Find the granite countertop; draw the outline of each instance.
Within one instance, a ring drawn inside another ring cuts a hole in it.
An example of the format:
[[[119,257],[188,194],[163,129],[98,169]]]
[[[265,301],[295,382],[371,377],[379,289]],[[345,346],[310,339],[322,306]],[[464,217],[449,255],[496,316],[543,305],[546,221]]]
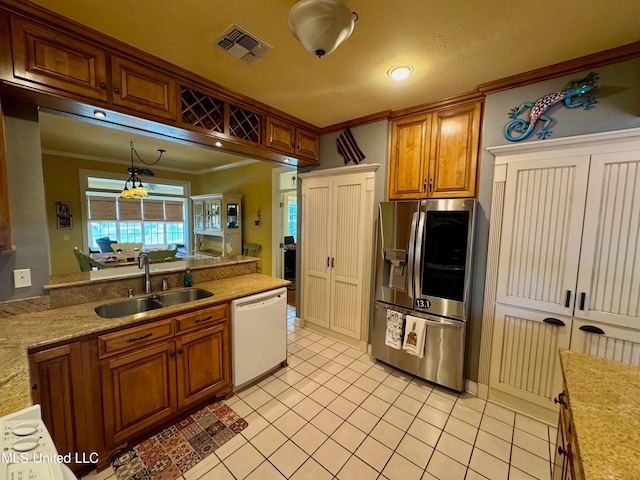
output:
[[[582,471],[582,478],[586,480],[603,479],[625,479],[640,478],[640,385],[640,368],[590,355],[562,349],[560,356],[568,400],[571,423],[575,438],[574,450],[580,460]]]
[[[239,276],[199,283],[193,286],[214,292],[214,296],[196,301],[118,318],[109,319],[98,317],[93,308],[102,304],[125,300],[125,297],[115,298],[4,318],[0,318],[0,417],[31,405],[28,360],[28,350],[67,342],[75,339],[121,327],[147,321],[160,316],[169,315],[197,307],[204,307],[289,285],[288,281],[261,274],[248,274]]]

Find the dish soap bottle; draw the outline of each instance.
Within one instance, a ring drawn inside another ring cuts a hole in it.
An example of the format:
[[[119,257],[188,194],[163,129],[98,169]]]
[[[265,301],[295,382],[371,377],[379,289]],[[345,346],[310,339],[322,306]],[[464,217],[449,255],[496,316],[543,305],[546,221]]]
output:
[[[183,283],[184,287],[192,287],[193,285],[193,277],[189,268],[187,268],[184,274],[183,279]]]

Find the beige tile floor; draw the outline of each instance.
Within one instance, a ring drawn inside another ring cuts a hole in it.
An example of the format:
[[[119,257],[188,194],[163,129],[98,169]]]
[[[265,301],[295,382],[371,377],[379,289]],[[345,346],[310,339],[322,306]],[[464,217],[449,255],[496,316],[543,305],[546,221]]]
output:
[[[344,344],[293,324],[295,310],[288,306],[288,341],[289,367],[277,371],[233,396],[227,403],[248,421],[250,426],[182,476],[180,480],[269,479],[321,480],[325,479],[356,480],[376,479],[401,480],[549,479],[551,475],[550,459],[554,448],[556,429],[465,393],[458,394],[394,369]],[[112,469],[83,477],[88,480],[117,480]]]

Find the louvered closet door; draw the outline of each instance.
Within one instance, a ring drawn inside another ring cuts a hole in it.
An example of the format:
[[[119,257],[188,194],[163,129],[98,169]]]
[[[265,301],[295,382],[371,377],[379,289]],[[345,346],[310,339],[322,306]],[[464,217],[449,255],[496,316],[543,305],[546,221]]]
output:
[[[640,366],[640,331],[617,327],[606,324],[584,320],[575,318],[573,322],[571,341],[571,350],[585,353],[635,366]]]
[[[578,283],[578,298],[575,310],[576,317],[640,329],[640,151],[592,155]]]
[[[568,317],[498,305],[496,309],[493,334],[489,384],[491,388],[547,408],[553,408],[552,397],[562,390],[562,376],[559,364],[558,348],[569,348],[572,319]]]
[[[370,240],[369,236],[363,236],[365,217],[365,184],[362,180],[362,176],[350,175],[333,181],[333,199],[334,203],[333,214],[333,224],[331,283],[331,330],[357,339],[361,338],[362,312],[363,260],[361,252],[364,247],[361,242]]]
[[[497,302],[506,304],[560,314],[572,315],[580,249],[587,180],[589,171],[589,156],[531,160],[509,163],[505,191],[502,235],[500,249],[497,289]],[[567,303],[568,291],[571,295]]]
[[[330,284],[329,286],[330,274],[331,222],[333,221],[331,209],[332,205],[332,181],[327,179],[304,180],[302,188],[304,221],[301,230],[303,242],[304,261],[303,294],[303,310],[304,320],[329,328]]]

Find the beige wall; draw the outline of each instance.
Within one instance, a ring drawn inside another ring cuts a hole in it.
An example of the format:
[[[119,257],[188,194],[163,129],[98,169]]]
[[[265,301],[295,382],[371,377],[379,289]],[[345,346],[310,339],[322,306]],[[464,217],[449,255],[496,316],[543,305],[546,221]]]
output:
[[[223,193],[235,193],[243,195],[242,203],[243,219],[242,217],[243,241],[255,243],[262,245],[261,257],[262,261],[262,273],[272,275],[272,247],[271,243],[272,227],[272,169],[281,166],[263,162],[243,166],[200,175],[192,186],[192,194]],[[258,207],[261,211],[261,220],[260,225],[256,225]]]
[[[49,234],[49,253],[50,271],[51,275],[78,272],[79,268],[73,252],[73,247],[77,246],[81,250],[88,252],[87,240],[83,238],[82,219],[82,211],[86,206],[81,197],[79,177],[79,169],[85,169],[121,173],[126,173],[127,166],[96,161],[43,154],[42,158],[45,195],[47,227]],[[56,201],[70,201],[72,205],[72,229],[66,230],[58,230],[56,219]],[[154,172],[156,177],[193,182],[198,178],[194,175],[165,171],[155,168]]]

